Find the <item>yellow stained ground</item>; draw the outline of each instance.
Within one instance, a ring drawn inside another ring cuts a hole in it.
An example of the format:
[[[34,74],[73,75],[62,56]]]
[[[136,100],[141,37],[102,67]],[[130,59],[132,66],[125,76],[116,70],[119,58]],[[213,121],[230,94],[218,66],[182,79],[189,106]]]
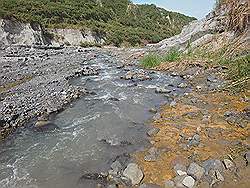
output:
[[[249,144],[249,133],[250,127],[249,122],[244,129],[234,125],[230,125],[225,121],[223,116],[226,111],[243,111],[249,104],[241,99],[245,97],[243,94],[236,96],[232,96],[227,93],[216,93],[202,94],[194,93],[180,99],[177,103],[177,106],[173,108],[167,105],[162,107],[161,112],[161,118],[153,122],[153,126],[160,128],[160,132],[152,139],[156,148],[162,149],[166,149],[167,152],[163,152],[156,162],[145,162],[144,157],[147,151],[136,153],[135,158],[142,168],[145,174],[144,182],[162,185],[165,180],[173,178],[175,175],[172,169],[174,165],[178,162],[186,164],[190,163],[189,156],[196,156],[196,160],[201,161],[212,158],[217,158],[221,159],[225,157],[229,154],[233,157],[246,148],[220,144],[224,141],[241,141]],[[201,146],[193,148],[187,151],[180,147],[178,142],[180,133],[191,136],[195,134],[198,131],[201,137]],[[211,138],[207,136],[206,128],[221,128],[223,129],[222,133],[215,134],[215,137]],[[202,121],[203,117],[202,112],[206,110],[211,117],[209,121],[207,122]],[[188,112],[198,112],[200,115],[193,117],[184,116]],[[193,105],[190,101],[191,98],[196,98],[199,102]]]

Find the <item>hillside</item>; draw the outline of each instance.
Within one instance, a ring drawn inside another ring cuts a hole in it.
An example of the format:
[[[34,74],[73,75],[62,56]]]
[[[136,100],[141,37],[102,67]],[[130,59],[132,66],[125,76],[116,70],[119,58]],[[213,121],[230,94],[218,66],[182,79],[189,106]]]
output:
[[[49,1],[51,0],[0,0],[0,17],[2,18],[13,19],[27,23],[35,22],[39,23],[46,28],[76,28],[85,31],[90,30],[104,37],[106,44],[113,44],[117,46],[129,44],[134,46],[149,43],[155,43],[180,33],[183,26],[195,19],[175,12],[171,12],[157,7],[154,5],[137,5],[132,3],[128,0],[57,0]]]

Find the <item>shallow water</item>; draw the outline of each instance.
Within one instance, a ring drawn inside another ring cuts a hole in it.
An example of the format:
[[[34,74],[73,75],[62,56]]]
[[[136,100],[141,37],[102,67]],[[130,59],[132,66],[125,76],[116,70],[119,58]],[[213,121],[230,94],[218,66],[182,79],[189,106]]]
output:
[[[79,178],[86,173],[98,173],[108,171],[113,160],[118,156],[140,150],[149,145],[148,140],[146,136],[146,132],[149,128],[148,120],[154,115],[149,112],[149,108],[157,108],[161,105],[171,101],[169,97],[155,93],[155,86],[165,86],[172,85],[168,89],[174,89],[171,95],[180,95],[187,92],[176,87],[182,80],[178,77],[174,77],[157,73],[150,73],[152,80],[140,82],[136,82],[121,80],[120,76],[125,74],[126,70],[116,68],[116,61],[109,56],[100,54],[96,59],[86,63],[89,65],[100,69],[100,75],[84,77],[72,81],[72,84],[83,85],[94,93],[83,97],[75,102],[68,108],[57,115],[53,121],[59,128],[58,130],[42,132],[35,132],[31,129],[25,129],[19,130],[18,134],[10,138],[0,145],[0,188],[29,188],[33,187],[46,188],[69,188],[80,187],[89,188],[96,187],[96,181],[79,181]],[[135,67],[129,67],[133,70],[138,69]]]

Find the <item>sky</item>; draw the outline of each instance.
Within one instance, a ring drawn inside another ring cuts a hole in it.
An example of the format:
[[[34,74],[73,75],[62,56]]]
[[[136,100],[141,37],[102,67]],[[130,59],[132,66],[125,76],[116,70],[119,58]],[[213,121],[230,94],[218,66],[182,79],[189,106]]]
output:
[[[204,17],[213,9],[215,2],[215,0],[133,0],[131,1],[135,3],[146,4],[144,3],[150,4],[154,4],[160,7],[162,7],[166,9],[167,10],[169,10],[182,13],[186,15],[192,16],[198,18],[196,19],[200,19]]]

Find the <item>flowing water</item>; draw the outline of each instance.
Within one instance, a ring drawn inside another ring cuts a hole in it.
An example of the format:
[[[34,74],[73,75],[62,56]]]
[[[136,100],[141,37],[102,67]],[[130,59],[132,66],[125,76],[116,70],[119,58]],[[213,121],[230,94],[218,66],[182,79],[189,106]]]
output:
[[[145,132],[149,129],[148,120],[154,116],[149,111],[150,108],[157,108],[164,103],[172,101],[169,97],[155,93],[155,87],[160,86],[168,86],[168,88],[173,90],[171,96],[183,94],[185,91],[176,87],[182,80],[178,77],[174,77],[153,72],[149,73],[152,78],[152,80],[134,82],[120,79],[128,70],[118,69],[116,61],[107,55],[100,54],[95,60],[87,62],[88,65],[98,68],[100,73],[98,76],[81,77],[71,82],[74,84],[84,86],[89,90],[94,92],[76,101],[69,107],[54,118],[53,123],[57,125],[60,129],[41,132],[37,132],[27,128],[23,129],[0,145],[0,188],[28,188],[32,187],[47,188],[73,188],[78,187],[89,188],[96,187],[96,182],[92,181],[79,181],[80,176],[87,173],[98,173],[108,171],[111,164],[117,156],[120,156],[140,150],[148,146],[148,139]],[[135,70],[139,68],[133,67],[129,68]]]

